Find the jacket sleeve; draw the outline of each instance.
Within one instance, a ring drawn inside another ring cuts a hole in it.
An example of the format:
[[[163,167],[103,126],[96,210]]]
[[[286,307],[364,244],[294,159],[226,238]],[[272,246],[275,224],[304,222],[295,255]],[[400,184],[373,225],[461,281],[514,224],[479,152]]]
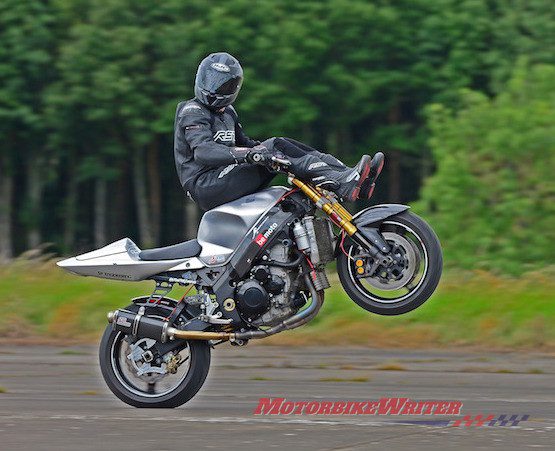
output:
[[[239,121],[237,113],[233,106],[228,106],[229,110],[235,121],[235,137],[236,145],[249,148],[255,147],[255,146],[260,144],[260,141],[254,140],[249,137],[245,134],[241,125]]]
[[[233,148],[217,143],[213,139],[211,128],[210,119],[201,111],[194,108],[189,108],[185,107],[182,111],[179,116],[178,126],[182,128],[186,140],[193,152],[195,161],[205,166],[214,167],[232,164],[239,162],[238,158],[233,154]]]

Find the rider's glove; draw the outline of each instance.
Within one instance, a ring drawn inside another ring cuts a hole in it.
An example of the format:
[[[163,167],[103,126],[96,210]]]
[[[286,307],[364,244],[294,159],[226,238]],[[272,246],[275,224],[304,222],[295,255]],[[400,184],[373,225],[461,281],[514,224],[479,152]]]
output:
[[[266,165],[270,164],[271,156],[269,150],[264,146],[260,144],[250,149],[246,156],[246,160],[248,163],[262,165]]]
[[[240,163],[249,162],[247,158],[248,155],[252,149],[251,148],[243,147],[232,147],[228,149],[230,153],[235,160],[235,163],[239,164]]]

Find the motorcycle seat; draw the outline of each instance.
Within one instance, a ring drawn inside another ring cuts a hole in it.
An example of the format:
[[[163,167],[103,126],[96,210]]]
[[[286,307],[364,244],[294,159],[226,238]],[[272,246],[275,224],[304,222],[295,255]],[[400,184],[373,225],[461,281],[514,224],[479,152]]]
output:
[[[139,254],[139,259],[147,261],[174,260],[195,257],[201,254],[202,248],[196,239],[193,239],[185,242],[165,247],[143,250]]]

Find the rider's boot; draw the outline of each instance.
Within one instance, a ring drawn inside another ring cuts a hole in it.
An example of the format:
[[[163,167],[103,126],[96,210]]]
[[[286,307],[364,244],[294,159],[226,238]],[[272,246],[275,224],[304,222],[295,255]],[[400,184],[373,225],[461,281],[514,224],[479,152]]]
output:
[[[363,183],[361,187],[360,192],[359,199],[370,199],[373,193],[375,187],[375,183],[383,168],[384,164],[384,154],[381,152],[377,152],[374,156],[371,161],[371,165],[370,172],[368,177]]]
[[[362,185],[367,179],[370,173],[371,163],[371,159],[368,155],[364,155],[359,162],[354,168],[343,171],[330,170],[329,168],[321,174],[314,176],[310,179],[318,186],[333,191],[342,199],[346,201],[354,201],[358,199]]]
[[[362,185],[369,175],[371,158],[365,154],[354,168],[350,168],[338,163],[338,159],[321,158],[322,154],[312,149],[310,151],[304,150],[283,138],[270,138],[251,150],[264,153],[261,162],[271,163],[271,156],[279,156],[287,159],[290,164],[289,168],[290,172],[323,188],[334,192],[340,197],[347,201],[355,201],[358,197]]]

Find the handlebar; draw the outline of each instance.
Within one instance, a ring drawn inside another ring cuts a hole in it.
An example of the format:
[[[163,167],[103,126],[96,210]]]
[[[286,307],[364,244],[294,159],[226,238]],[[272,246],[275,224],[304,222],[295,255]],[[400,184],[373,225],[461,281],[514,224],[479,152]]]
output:
[[[272,156],[271,159],[271,161],[280,165],[287,166],[291,166],[292,163],[289,160],[276,157],[277,156]]]

